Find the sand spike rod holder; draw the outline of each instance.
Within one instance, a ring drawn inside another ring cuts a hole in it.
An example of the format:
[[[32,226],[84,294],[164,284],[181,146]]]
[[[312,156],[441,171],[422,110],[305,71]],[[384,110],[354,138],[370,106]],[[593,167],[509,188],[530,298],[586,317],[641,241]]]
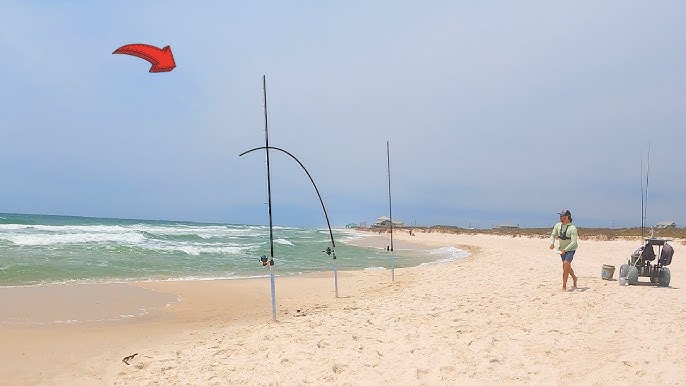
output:
[[[394,282],[394,260],[393,253],[394,249],[393,242],[393,226],[392,213],[391,190],[391,183],[390,160],[390,148],[388,140],[387,142],[387,164],[388,186],[388,196],[389,212],[390,234],[390,245],[389,249],[390,255],[391,281]]]

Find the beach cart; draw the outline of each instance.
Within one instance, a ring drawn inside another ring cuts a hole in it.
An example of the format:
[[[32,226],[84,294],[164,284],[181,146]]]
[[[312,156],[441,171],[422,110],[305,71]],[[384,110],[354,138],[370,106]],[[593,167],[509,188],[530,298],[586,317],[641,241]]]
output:
[[[634,251],[629,258],[627,264],[623,264],[620,268],[620,279],[625,279],[629,285],[637,285],[639,277],[649,277],[650,283],[665,287],[669,285],[670,279],[670,271],[668,267],[671,263],[674,252],[672,246],[667,243],[671,240],[650,237],[646,239],[643,245]]]

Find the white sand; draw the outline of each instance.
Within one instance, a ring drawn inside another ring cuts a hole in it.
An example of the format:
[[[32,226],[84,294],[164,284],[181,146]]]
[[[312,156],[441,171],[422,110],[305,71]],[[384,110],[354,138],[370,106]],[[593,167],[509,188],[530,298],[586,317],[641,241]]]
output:
[[[646,284],[620,287],[617,281],[619,267],[638,245],[636,240],[600,241],[583,240],[572,264],[579,278],[579,288],[573,292],[561,292],[561,261],[549,251],[547,238],[417,233],[416,238],[397,233],[396,239],[422,243],[432,247],[456,246],[472,250],[470,258],[450,263],[396,270],[396,282],[391,284],[389,271],[347,272],[339,276],[340,299],[334,298],[331,274],[322,277],[278,279],[278,322],[271,322],[268,280],[145,283],[141,286],[182,296],[183,301],[170,307],[164,316],[103,325],[28,327],[0,327],[0,338],[6,342],[0,351],[0,383],[17,384],[213,385],[238,384],[396,384],[400,385],[471,384],[515,384],[686,385],[686,246],[675,240],[671,287],[664,288]],[[617,266],[613,282],[600,279],[602,264]],[[120,359],[137,352],[128,366]]]

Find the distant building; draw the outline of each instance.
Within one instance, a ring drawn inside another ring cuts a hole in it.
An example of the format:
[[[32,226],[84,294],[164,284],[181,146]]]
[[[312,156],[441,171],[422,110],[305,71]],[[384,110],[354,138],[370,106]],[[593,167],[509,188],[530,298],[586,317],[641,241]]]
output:
[[[377,219],[371,226],[371,228],[382,228],[386,229],[391,227],[391,222],[390,218],[385,216],[382,216]],[[394,220],[392,223],[393,223],[393,227],[403,227],[404,225],[404,221]]]
[[[676,228],[676,223],[672,221],[663,221],[655,224],[654,228]]]

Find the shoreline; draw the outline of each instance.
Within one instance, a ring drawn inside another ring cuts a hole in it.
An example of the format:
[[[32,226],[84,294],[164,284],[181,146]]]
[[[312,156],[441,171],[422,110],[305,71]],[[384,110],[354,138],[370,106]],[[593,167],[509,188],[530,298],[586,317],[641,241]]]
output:
[[[485,235],[426,234],[417,232],[415,237],[395,233],[394,240],[419,243],[428,248],[452,246],[470,251],[471,257],[441,264],[396,269],[396,281],[391,283],[387,270],[347,271],[339,272],[339,298],[334,297],[331,271],[318,277],[277,277],[277,322],[271,322],[269,279],[142,283],[146,289],[181,295],[183,300],[153,317],[97,325],[21,326],[0,326],[2,341],[0,378],[11,384],[154,384],[326,383],[425,384],[498,383],[521,384],[541,383],[580,384],[674,384],[686,382],[686,352],[686,330],[679,321],[686,312],[686,260],[681,259],[682,243],[676,243],[670,288],[647,285],[620,287],[617,282],[599,278],[602,264],[619,265],[637,247],[635,240],[583,241],[573,263],[579,277],[579,290],[560,293],[560,265],[547,248],[547,241],[537,238]],[[670,307],[644,307],[649,298]],[[626,331],[644,331],[649,327],[651,332],[627,336]],[[121,360],[135,353],[128,365]]]

